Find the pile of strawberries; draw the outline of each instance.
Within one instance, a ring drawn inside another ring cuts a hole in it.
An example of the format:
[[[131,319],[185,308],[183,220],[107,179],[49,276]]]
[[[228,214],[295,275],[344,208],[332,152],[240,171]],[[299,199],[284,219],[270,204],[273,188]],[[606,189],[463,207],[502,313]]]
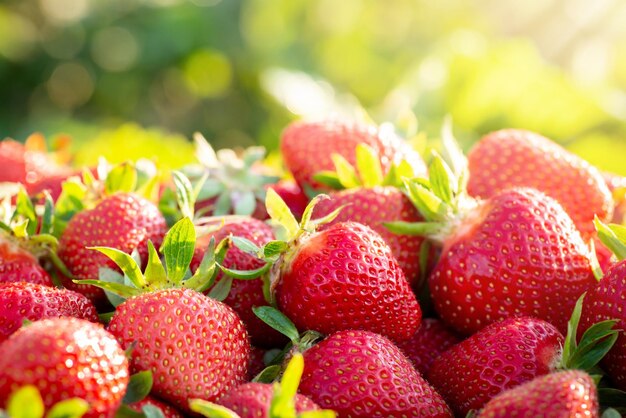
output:
[[[280,150],[289,179],[274,175],[261,148],[215,151],[202,136],[195,136],[198,163],[164,174],[148,161],[74,169],[54,162],[53,154],[6,139],[0,145],[0,415],[15,418],[132,417],[448,417],[617,417],[626,411],[626,272],[625,179],[601,171],[541,135],[511,128],[486,135],[464,156],[447,128],[427,159],[419,154],[389,126],[328,120],[292,123],[282,134]]]

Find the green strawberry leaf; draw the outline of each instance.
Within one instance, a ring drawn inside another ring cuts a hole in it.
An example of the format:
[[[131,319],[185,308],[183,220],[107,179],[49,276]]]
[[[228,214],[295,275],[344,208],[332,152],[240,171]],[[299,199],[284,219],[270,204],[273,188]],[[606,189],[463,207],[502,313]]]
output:
[[[153,384],[153,376],[151,371],[147,370],[133,374],[130,378],[127,389],[122,401],[125,404],[131,404],[143,400],[151,391]]]
[[[267,243],[263,248],[263,255],[264,259],[272,262],[276,261],[281,254],[285,252],[288,248],[288,244],[283,241],[275,240]]]
[[[198,191],[197,197],[197,201],[201,201],[209,199],[217,196],[224,192],[224,186],[219,180],[215,179],[207,178],[203,185]]]
[[[270,217],[280,225],[287,231],[289,237],[292,238],[296,236],[300,228],[299,224],[282,198],[271,188],[269,188],[266,193],[266,200],[265,202],[267,211]]]
[[[619,331],[612,329],[616,324],[618,320],[607,320],[595,324],[584,333],[578,345],[572,354],[568,361],[569,368],[585,370],[589,370],[597,365],[601,359],[605,356],[615,343],[619,335]]]
[[[128,254],[118,249],[107,247],[86,247],[89,249],[98,251],[113,260],[115,263],[124,273],[130,280],[137,289],[141,289],[145,288],[147,284],[139,266],[135,260]]]
[[[180,171],[172,171],[172,179],[175,185],[177,203],[183,217],[187,217],[193,220],[195,205],[195,197],[192,184],[188,178]]]
[[[564,344],[563,349],[562,359],[561,363],[566,369],[577,347],[577,330],[581,315],[584,298],[587,293],[583,293],[577,301],[568,322],[567,329],[567,333]]]
[[[107,267],[99,267],[99,280],[109,283],[114,283],[122,285],[126,285],[125,280],[125,276],[117,271],[111,269]],[[112,306],[117,307],[127,299],[121,296],[114,292],[105,289],[105,293],[108,299]]]
[[[16,209],[13,217],[20,216],[28,220],[26,227],[26,233],[30,236],[36,233],[38,224],[37,217],[34,206],[30,198],[23,187],[20,187],[17,195],[16,202]]]
[[[249,216],[253,214],[255,210],[257,203],[256,198],[254,192],[249,191],[241,193],[241,194],[235,203],[234,208],[234,214],[239,215],[245,216]]]
[[[215,216],[221,216],[226,215],[230,213],[232,208],[231,203],[231,195],[228,190],[224,190],[219,196],[214,205],[212,214]]]
[[[233,236],[229,238],[236,247],[245,252],[252,255],[257,256],[262,253],[261,248],[248,239],[241,237]]]
[[[105,194],[111,194],[117,192],[130,192],[134,191],[137,185],[137,171],[133,163],[129,162],[125,162],[113,167],[109,172],[105,179]]]
[[[299,339],[299,333],[295,325],[288,317],[278,310],[270,306],[261,306],[259,307],[253,307],[252,309],[255,315],[265,323],[271,327],[289,338],[295,344]]]
[[[89,279],[87,280],[73,280],[74,283],[79,284],[86,284],[93,285],[116,294],[124,298],[130,298],[130,297],[139,295],[143,292],[140,289],[113,282],[109,282],[98,280]]]
[[[32,385],[26,385],[11,394],[8,400],[6,411],[11,418],[43,418],[45,409],[44,404],[38,389]]]
[[[312,198],[305,208],[301,220],[299,224],[299,230],[309,230],[315,225],[311,223],[311,218],[315,207],[321,199],[329,199],[330,197],[324,194],[318,194]]]
[[[47,191],[44,191],[44,210],[42,216],[40,233],[45,234],[52,234],[54,229],[54,203],[50,195]]]
[[[376,151],[368,145],[363,143],[359,143],[356,148],[356,164],[359,175],[361,179],[361,183],[366,187],[374,187],[382,184],[384,179],[380,159]]]
[[[310,221],[310,226],[306,225],[306,230],[311,232],[313,229],[317,228],[317,226],[329,223],[336,219],[337,217],[345,207],[349,206],[351,204],[346,204],[339,207],[327,215]]]
[[[232,287],[233,278],[228,276],[224,276],[221,280],[220,279],[211,290],[208,295],[211,298],[220,301],[224,301],[228,296]]]
[[[77,398],[66,399],[55,404],[46,415],[46,418],[80,418],[87,413],[90,408],[89,403],[83,399]]]
[[[157,202],[159,198],[160,179],[158,175],[153,175],[145,180],[136,190],[135,193],[143,197],[152,202]]]
[[[192,411],[200,414],[205,417],[210,418],[240,418],[240,416],[234,412],[227,408],[204,400],[198,399],[191,399],[189,402],[189,406]]]
[[[413,180],[405,182],[405,186],[408,192],[410,199],[418,210],[427,221],[444,221],[448,211],[447,206],[434,192],[425,187],[419,182]]]
[[[167,274],[164,267],[153,244],[149,239],[148,244],[148,259],[144,275],[150,287],[157,289],[163,288],[167,283]]]
[[[405,235],[428,236],[432,236],[441,232],[445,227],[444,223],[432,222],[413,222],[395,221],[393,222],[383,222],[383,225],[390,231],[396,234]]]
[[[626,410],[626,392],[615,388],[605,387],[598,387],[598,397],[599,403],[602,408],[615,408],[621,410]]]
[[[70,179],[62,183],[62,191],[55,205],[55,213],[57,221],[68,221],[73,217],[75,213],[82,211],[85,207],[83,203],[86,199],[87,188],[85,186],[75,179]],[[55,223],[55,234],[58,238],[62,231],[59,230],[59,226]]]
[[[184,286],[195,290],[199,292],[203,292],[212,286],[215,279],[215,274],[217,265],[216,262],[216,252],[215,239],[212,237],[207,248],[199,266],[197,269],[189,279],[183,282]],[[222,241],[219,248],[221,249],[224,241]]]
[[[271,365],[265,368],[258,374],[252,380],[252,382],[265,383],[271,383],[279,376],[282,369],[281,365],[275,364],[276,365]]]
[[[331,157],[336,170],[337,176],[342,186],[347,189],[356,187],[360,186],[360,181],[358,177],[355,169],[343,156],[339,154],[333,153]]]
[[[344,188],[336,172],[330,171],[322,171],[313,175],[313,179],[317,182],[330,188],[336,190],[340,190]]]
[[[612,251],[619,260],[623,260],[626,259],[626,226],[615,224],[606,225],[596,216],[594,220],[594,224],[597,230],[598,236],[604,245]]]
[[[108,325],[112,318],[115,314],[115,311],[111,311],[113,312],[102,313],[98,314],[99,319],[103,324]]]
[[[259,268],[252,270],[243,270],[231,269],[218,264],[219,268],[227,275],[233,278],[241,280],[253,280],[258,278],[267,272],[271,268],[272,264],[271,263],[267,263]]]
[[[466,173],[468,172],[468,161],[453,134],[452,127],[452,120],[448,114],[444,120],[441,133],[441,139],[443,146],[443,154],[447,161],[454,175],[458,179],[467,179]],[[465,186],[464,181],[459,181],[457,190],[465,190]]]
[[[142,408],[142,412],[143,412],[146,418],[165,418],[165,416],[161,409],[156,406],[152,405],[144,405]]]
[[[449,204],[451,203],[456,192],[456,181],[453,174],[450,169],[440,156],[433,151],[434,158],[429,168],[429,178],[433,193],[445,203]]]
[[[122,404],[115,413],[115,418],[146,418],[144,413],[138,412],[130,408],[129,406]]]
[[[621,418],[622,416],[622,414],[615,409],[611,408],[608,408],[602,413],[601,418]]]
[[[169,230],[164,239],[161,251],[165,258],[168,280],[174,284],[180,284],[185,276],[191,262],[195,248],[196,235],[194,225],[190,218],[186,217],[179,221]]]

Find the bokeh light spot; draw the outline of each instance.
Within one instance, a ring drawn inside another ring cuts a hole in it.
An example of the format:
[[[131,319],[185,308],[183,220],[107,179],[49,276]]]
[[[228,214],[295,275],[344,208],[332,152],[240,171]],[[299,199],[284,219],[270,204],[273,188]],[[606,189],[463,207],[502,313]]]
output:
[[[189,57],[184,64],[183,70],[188,87],[197,95],[203,97],[218,97],[223,95],[230,87],[232,76],[232,70],[231,65],[227,57],[218,51],[208,50],[202,50],[196,52]]]
[[[46,84],[48,94],[51,100],[60,107],[64,109],[72,109],[84,104],[89,100],[93,93],[94,89],[94,82],[88,70],[81,64],[77,62],[68,62],[60,65],[55,69]]]
[[[106,71],[115,72],[125,71],[133,67],[137,61],[140,53],[140,48],[135,36],[129,30],[119,27],[110,27],[100,31],[94,36],[91,47],[92,57],[97,64]]]

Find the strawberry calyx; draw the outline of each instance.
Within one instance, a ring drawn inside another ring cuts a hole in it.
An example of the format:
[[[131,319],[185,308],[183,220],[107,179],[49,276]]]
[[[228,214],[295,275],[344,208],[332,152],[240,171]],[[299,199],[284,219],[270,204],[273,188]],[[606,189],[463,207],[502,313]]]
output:
[[[45,406],[41,395],[37,387],[33,385],[25,385],[13,392],[9,398],[6,407],[6,411],[0,410],[0,417],[21,418],[79,418],[88,412],[90,407],[87,401],[79,398],[72,398],[61,401],[52,406],[46,414],[45,411]]]
[[[604,224],[596,215],[594,222],[599,238],[604,245],[611,250],[619,261],[626,259],[626,226],[617,224]]]
[[[280,178],[269,173],[262,163],[266,155],[265,147],[256,146],[250,147],[238,153],[231,149],[221,149],[216,152],[205,138],[199,133],[194,133],[194,140],[196,147],[196,156],[199,163],[182,168],[181,172],[187,176],[198,190],[197,201],[202,202],[208,201],[213,202],[203,209],[204,213],[210,213],[217,216],[231,213],[249,216],[253,214],[258,204],[262,204],[265,198],[266,186],[277,182]]]
[[[331,410],[315,410],[297,413],[295,400],[298,388],[304,369],[304,360],[301,353],[294,353],[288,363],[280,380],[273,383],[273,393],[269,410],[268,418],[332,418],[336,417],[336,413]],[[191,399],[189,403],[192,411],[210,418],[239,418],[238,414],[227,408],[201,399]]]

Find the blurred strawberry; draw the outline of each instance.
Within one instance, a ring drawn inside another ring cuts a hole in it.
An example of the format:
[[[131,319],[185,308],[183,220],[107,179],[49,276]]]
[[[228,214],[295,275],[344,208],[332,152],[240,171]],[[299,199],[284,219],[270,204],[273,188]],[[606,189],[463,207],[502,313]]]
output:
[[[0,283],[8,283],[22,281],[49,286],[53,286],[53,283],[49,275],[40,265],[37,259],[29,252],[23,249],[0,233]]]
[[[273,189],[285,202],[294,216],[298,219],[300,219],[309,201],[309,199],[304,192],[296,182],[292,180],[280,180],[279,182],[266,186]],[[265,218],[269,217],[266,212]]]

